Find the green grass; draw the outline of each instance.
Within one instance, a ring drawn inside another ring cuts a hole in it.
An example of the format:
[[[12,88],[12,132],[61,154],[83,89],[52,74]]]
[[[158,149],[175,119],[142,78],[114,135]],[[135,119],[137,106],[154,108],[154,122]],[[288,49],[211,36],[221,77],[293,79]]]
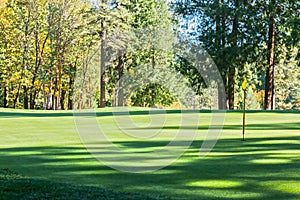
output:
[[[22,176],[15,172],[8,169],[2,169],[0,172],[0,193],[1,199],[62,199],[60,200],[69,199],[76,199],[80,200],[85,199],[109,199],[136,200],[145,199],[150,200],[159,199],[152,197],[136,193],[116,192],[109,190],[101,189],[96,187],[78,186],[70,184],[60,183],[55,183],[47,181],[33,179]]]
[[[291,199],[300,199],[300,112],[267,112],[251,111],[247,115],[246,142],[241,142],[241,130],[242,112],[227,112],[224,128],[217,144],[209,155],[203,158],[199,157],[199,150],[207,132],[212,115],[210,112],[200,112],[200,121],[197,125],[193,121],[180,125],[180,113],[176,111],[168,111],[166,122],[163,126],[156,126],[146,127],[150,120],[145,110],[135,110],[131,113],[131,117],[139,127],[131,127],[136,133],[148,131],[160,131],[156,138],[145,140],[137,140],[123,134],[119,130],[109,109],[101,110],[97,113],[97,119],[103,126],[103,130],[108,131],[111,139],[126,151],[147,152],[167,144],[176,132],[180,128],[188,133],[197,128],[197,136],[191,146],[182,157],[171,165],[158,171],[134,174],[117,171],[105,166],[96,160],[86,149],[77,133],[72,112],[28,111],[19,111],[0,109],[0,170],[0,194],[0,198],[8,199],[22,197],[26,199],[61,198],[80,199],[88,195],[88,199],[153,199],[157,198],[166,199]],[[120,113],[119,118],[127,117],[124,113]],[[164,117],[158,114],[154,117]]]

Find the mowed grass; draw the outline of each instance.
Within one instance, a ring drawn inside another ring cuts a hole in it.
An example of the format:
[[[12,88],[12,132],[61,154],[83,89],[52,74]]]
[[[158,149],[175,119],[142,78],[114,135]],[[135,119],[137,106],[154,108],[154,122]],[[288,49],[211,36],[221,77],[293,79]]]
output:
[[[137,110],[131,113],[130,117],[135,123],[134,128],[126,127],[127,131],[133,130],[136,138],[123,133],[116,123],[129,116],[123,113],[113,116],[110,110],[98,110],[97,119],[110,140],[116,144],[125,151],[143,153],[156,150],[167,144],[172,140],[179,129],[188,133],[197,129],[197,135],[193,143],[179,159],[169,166],[153,172],[139,173],[129,173],[117,171],[106,166],[93,157],[86,149],[77,132],[72,112],[28,111],[19,111],[0,109],[0,170],[0,195],[7,198],[14,197],[27,197],[33,199],[49,198],[74,199],[81,199],[85,197],[89,199],[215,199],[300,199],[300,112],[248,112],[247,117],[246,142],[241,142],[241,132],[242,112],[227,112],[224,127],[216,145],[206,157],[199,157],[199,150],[207,134],[212,118],[211,112],[199,112],[200,119],[198,123],[192,120],[181,123],[181,114],[176,111],[171,111],[167,114],[156,114],[150,115],[154,119],[158,119],[157,124],[152,125],[147,111]],[[153,134],[153,137],[136,139],[139,133]]]

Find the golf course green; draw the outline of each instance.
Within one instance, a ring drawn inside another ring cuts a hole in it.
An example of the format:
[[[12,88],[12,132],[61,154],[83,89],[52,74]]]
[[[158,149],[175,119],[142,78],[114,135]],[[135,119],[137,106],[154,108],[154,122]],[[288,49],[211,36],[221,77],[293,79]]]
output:
[[[161,127],[153,126],[147,126],[151,120],[147,111],[137,109],[131,113],[130,118],[138,125],[134,132],[144,132],[149,129],[159,132],[155,137],[138,140],[122,133],[110,109],[97,110],[97,119],[112,141],[125,151],[133,151],[142,153],[155,150],[169,143],[173,135],[180,129],[185,131],[196,130],[197,134],[191,145],[180,158],[165,168],[151,172],[139,173],[129,173],[116,170],[104,165],[88,152],[77,131],[72,111],[31,111],[0,109],[0,198],[39,199],[204,199],[300,199],[300,112],[294,111],[275,111],[271,112],[255,111],[248,111],[246,118],[246,141],[241,141],[242,133],[242,112],[237,111],[227,112],[220,137],[211,152],[206,157],[200,157],[199,153],[202,143],[208,132],[212,118],[212,113],[208,111],[199,111],[199,122],[191,121],[185,124],[180,124],[181,115],[180,111],[170,111],[163,115],[156,114],[155,118],[165,120]],[[129,117],[122,113],[121,117]]]

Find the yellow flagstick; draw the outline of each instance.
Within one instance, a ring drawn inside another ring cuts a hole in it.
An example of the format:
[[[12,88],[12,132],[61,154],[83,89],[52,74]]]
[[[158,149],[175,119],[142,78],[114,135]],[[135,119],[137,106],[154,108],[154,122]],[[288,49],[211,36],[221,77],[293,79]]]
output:
[[[244,80],[242,84],[242,88],[244,92],[244,96],[243,111],[243,133],[242,131],[243,139],[241,140],[245,141],[245,123],[246,107],[246,91],[248,87],[248,83],[246,78],[244,78]]]

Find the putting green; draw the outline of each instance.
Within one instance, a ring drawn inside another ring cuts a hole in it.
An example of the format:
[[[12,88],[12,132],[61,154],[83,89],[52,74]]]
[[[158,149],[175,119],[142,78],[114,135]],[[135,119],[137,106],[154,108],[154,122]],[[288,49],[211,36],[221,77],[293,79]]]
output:
[[[241,142],[241,132],[242,112],[228,112],[221,135],[212,151],[205,157],[199,157],[199,151],[202,143],[206,136],[212,117],[211,112],[199,112],[200,120],[198,124],[192,120],[180,125],[181,115],[177,111],[171,111],[166,115],[155,114],[154,118],[160,118],[165,122],[157,126],[151,125],[151,117],[142,109],[135,109],[130,117],[135,123],[135,127],[125,127],[128,131],[132,130],[136,137],[129,134],[124,134],[117,125],[116,116],[112,116],[111,109],[98,110],[97,121],[101,124],[109,139],[126,152],[134,152],[142,154],[160,149],[171,141],[180,128],[187,134],[196,129],[198,133],[192,144],[180,158],[172,164],[158,171],[136,174],[117,171],[102,164],[89,153],[83,144],[77,132],[72,112],[62,111],[58,112],[48,111],[21,111],[0,109],[0,169],[6,168],[34,180],[49,181],[53,183],[70,184],[80,187],[89,187],[113,190],[117,192],[131,192],[172,199],[296,199],[300,199],[300,112],[265,112],[253,111],[247,113],[246,142]],[[149,138],[137,139],[139,134],[148,133],[154,134]],[[122,117],[129,117],[123,114],[119,118],[122,122]]]

